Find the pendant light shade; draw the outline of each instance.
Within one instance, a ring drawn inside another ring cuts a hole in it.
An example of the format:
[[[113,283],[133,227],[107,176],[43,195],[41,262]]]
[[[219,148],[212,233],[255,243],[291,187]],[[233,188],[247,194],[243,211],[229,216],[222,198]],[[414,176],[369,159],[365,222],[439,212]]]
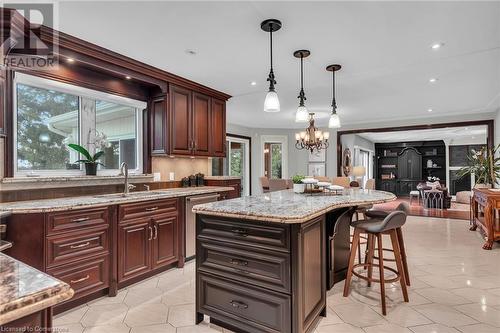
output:
[[[340,119],[337,113],[337,108],[335,94],[335,72],[341,69],[341,65],[335,64],[326,67],[326,70],[332,72],[332,96],[333,94],[332,101],[332,112],[330,116],[328,127],[331,128],[340,128],[341,124]]]
[[[261,29],[266,32],[270,32],[270,71],[268,76],[267,81],[269,81],[269,90],[266,96],[264,103],[264,112],[280,112],[280,105],[278,96],[275,90],[275,86],[276,82],[273,70],[273,53],[272,33],[279,30],[282,25],[280,21],[276,19],[269,19],[261,22]]]
[[[278,95],[275,91],[269,91],[266,96],[265,98],[264,105],[264,111],[272,113],[273,112],[279,112],[280,110],[280,104],[279,100]]]
[[[296,112],[295,119],[296,122],[308,122],[310,117],[309,118],[309,113],[305,105],[305,101],[306,99],[303,84],[303,59],[310,55],[310,50],[298,50],[293,53],[295,58],[300,58],[300,82],[301,86],[298,98],[299,98],[299,104],[298,108]]]
[[[328,126],[330,128],[340,128],[341,126],[340,119],[337,113],[332,112],[332,113],[330,116]]]
[[[309,114],[307,108],[304,106],[299,106],[296,112],[295,119],[296,122],[308,122],[309,120]]]

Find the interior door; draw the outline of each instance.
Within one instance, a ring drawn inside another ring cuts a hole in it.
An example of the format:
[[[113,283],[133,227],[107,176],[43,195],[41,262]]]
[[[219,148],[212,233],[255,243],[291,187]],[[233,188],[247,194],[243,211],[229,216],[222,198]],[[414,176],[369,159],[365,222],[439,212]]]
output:
[[[120,282],[142,274],[148,272],[150,269],[150,254],[151,252],[150,245],[152,237],[152,230],[149,217],[138,219],[123,223],[118,226],[118,257],[119,263],[118,268],[118,281]]]
[[[152,244],[153,248],[152,252],[153,256],[152,269],[167,265],[177,260],[178,254],[178,236],[177,238],[178,230],[178,215],[167,215],[165,216],[157,216],[152,219],[153,235],[153,240]]]
[[[200,156],[210,156],[210,137],[212,122],[210,121],[211,109],[210,99],[208,96],[197,93],[193,93],[193,128],[194,154]]]
[[[170,127],[169,125],[171,136],[171,154],[180,155],[191,155],[193,146],[192,133],[192,94],[190,90],[175,86],[171,86],[170,93]]]

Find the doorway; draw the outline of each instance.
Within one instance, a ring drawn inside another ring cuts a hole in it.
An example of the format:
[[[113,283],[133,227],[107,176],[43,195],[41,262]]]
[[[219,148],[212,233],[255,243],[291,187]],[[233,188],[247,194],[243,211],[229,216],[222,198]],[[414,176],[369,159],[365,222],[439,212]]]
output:
[[[261,175],[270,179],[284,179],[288,177],[287,168],[287,136],[269,136],[263,135],[261,138],[262,155],[261,170]]]
[[[242,196],[246,196],[251,195],[251,187],[250,183],[251,175],[251,138],[244,136],[230,134],[226,134],[226,143],[227,151],[226,158],[214,158],[212,161],[212,175],[238,176],[241,177],[241,192]]]

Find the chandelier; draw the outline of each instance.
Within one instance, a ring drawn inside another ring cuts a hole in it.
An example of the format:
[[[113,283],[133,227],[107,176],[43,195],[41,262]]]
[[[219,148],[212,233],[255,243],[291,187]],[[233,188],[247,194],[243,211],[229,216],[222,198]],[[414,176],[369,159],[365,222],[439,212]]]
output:
[[[304,149],[309,150],[312,154],[315,150],[319,151],[322,149],[327,149],[330,143],[328,142],[330,134],[329,132],[324,132],[315,127],[314,113],[309,113],[309,127],[304,131],[295,134],[296,143],[295,147],[300,150]]]

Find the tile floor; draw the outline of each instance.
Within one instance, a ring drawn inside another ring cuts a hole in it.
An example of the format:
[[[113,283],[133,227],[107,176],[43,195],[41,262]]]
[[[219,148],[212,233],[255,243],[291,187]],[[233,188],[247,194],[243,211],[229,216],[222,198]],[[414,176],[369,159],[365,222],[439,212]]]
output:
[[[367,288],[363,281],[353,280],[351,295],[347,298],[342,297],[343,283],[337,284],[328,294],[328,316],[322,319],[315,332],[324,333],[500,333],[500,244],[496,243],[492,251],[482,250],[483,241],[478,233],[468,231],[468,221],[417,217],[410,217],[404,230],[411,276],[410,303],[403,303],[399,285],[388,285],[388,313],[385,317],[381,315],[378,287]],[[182,269],[174,269],[120,291],[117,297],[99,299],[56,317],[55,325],[59,332],[80,333],[175,333],[229,332],[206,322],[194,326],[194,263],[189,263]]]

